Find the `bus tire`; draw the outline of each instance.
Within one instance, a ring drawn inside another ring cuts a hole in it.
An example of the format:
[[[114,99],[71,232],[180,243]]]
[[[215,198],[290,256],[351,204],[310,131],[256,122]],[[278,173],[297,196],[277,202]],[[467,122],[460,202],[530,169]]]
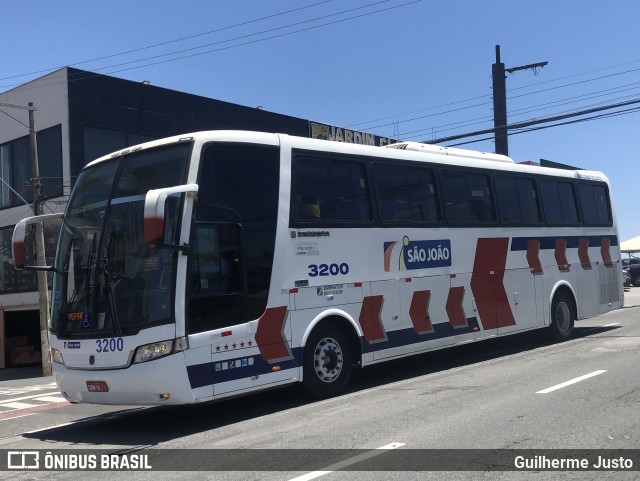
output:
[[[555,341],[565,341],[571,338],[574,332],[575,310],[572,297],[565,292],[558,292],[554,297],[551,309],[551,323],[549,327],[549,333],[551,338]]]
[[[303,379],[304,387],[308,393],[317,398],[327,398],[337,395],[345,389],[350,379],[352,368],[352,352],[347,337],[342,329],[330,324],[322,324],[313,330],[306,343],[304,351],[303,368],[304,375]]]

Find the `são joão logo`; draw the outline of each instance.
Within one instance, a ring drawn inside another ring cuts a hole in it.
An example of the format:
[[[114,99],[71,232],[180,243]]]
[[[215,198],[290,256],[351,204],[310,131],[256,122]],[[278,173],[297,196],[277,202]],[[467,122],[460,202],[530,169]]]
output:
[[[405,235],[402,241],[384,242],[384,268],[386,272],[398,270],[402,271],[450,266],[452,257],[451,248],[451,243],[449,239],[433,240],[424,240],[412,241]]]

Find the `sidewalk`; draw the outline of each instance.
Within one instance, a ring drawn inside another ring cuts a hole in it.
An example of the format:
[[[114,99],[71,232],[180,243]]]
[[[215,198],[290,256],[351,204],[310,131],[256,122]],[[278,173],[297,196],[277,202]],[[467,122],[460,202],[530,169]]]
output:
[[[16,367],[0,369],[0,388],[3,386],[19,387],[40,384],[46,384],[54,381],[53,376],[43,377],[42,372],[42,367],[38,365],[36,366]]]

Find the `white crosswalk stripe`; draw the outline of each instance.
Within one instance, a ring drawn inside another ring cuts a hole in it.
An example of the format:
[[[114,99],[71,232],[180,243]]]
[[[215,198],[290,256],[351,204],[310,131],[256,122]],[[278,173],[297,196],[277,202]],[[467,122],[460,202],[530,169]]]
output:
[[[57,389],[56,382],[51,383],[20,387],[8,387],[0,388],[0,414],[17,410],[27,409],[50,404],[56,404],[66,402],[66,400]]]
[[[30,392],[55,390],[57,387],[55,382],[45,384],[29,386],[12,388],[12,387],[0,389],[0,396],[6,395],[8,396],[28,393]]]
[[[67,400],[62,396],[44,396],[42,397],[34,398],[34,401],[38,401],[48,403],[55,403],[64,402]]]
[[[16,402],[8,402],[10,403],[5,403],[1,406],[4,408],[9,408],[9,410],[22,409],[30,408],[34,406],[33,404]],[[3,411],[0,412],[4,412],[4,409]]]

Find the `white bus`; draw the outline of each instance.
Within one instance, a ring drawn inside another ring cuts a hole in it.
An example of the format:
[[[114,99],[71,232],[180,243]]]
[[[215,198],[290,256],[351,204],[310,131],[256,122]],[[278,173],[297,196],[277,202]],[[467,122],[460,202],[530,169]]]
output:
[[[619,244],[608,179],[599,172],[562,170],[517,164],[501,155],[407,143],[382,148],[255,132],[211,131],[154,141],[105,156],[87,165],[80,173],[63,216],[53,270],[50,340],[55,380],[68,401],[105,404],[177,404],[203,402],[299,382],[318,398],[336,395],[344,389],[354,368],[446,347],[541,328],[560,341],[571,337],[575,321],[622,307],[623,301]],[[23,265],[37,217],[18,223],[14,236],[14,263]]]

